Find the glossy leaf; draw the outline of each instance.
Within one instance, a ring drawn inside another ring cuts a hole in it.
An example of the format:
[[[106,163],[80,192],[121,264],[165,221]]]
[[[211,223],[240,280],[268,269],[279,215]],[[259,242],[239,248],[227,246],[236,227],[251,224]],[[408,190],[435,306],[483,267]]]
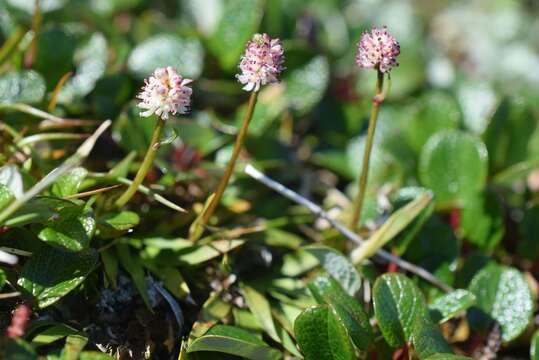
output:
[[[534,307],[534,301],[529,287],[526,281],[520,272],[513,268],[491,264],[477,273],[472,280],[469,286],[469,290],[476,296],[477,301],[476,306],[469,311],[468,315],[469,321],[473,328],[478,329],[485,329],[489,327],[494,320],[500,324],[502,332],[502,339],[505,341],[510,341],[518,337],[527,327],[530,322]]]
[[[67,252],[58,249],[43,245],[35,253],[25,264],[20,277],[17,283],[32,295],[36,300],[38,307],[43,308],[52,305],[70,292],[83,282],[86,277],[94,267],[97,261],[97,255],[94,249],[83,250],[77,253]]]
[[[458,105],[455,99],[443,92],[429,91],[419,98],[414,104],[409,121],[404,129],[407,140],[416,153],[419,153],[424,145],[432,135],[441,131],[454,129],[458,128],[461,116]]]
[[[7,187],[12,195],[17,198],[23,195],[24,190],[23,185],[23,181],[22,176],[18,169],[16,165],[5,165],[0,168],[0,185],[3,185]],[[1,199],[2,194],[0,198]]]
[[[238,64],[239,59],[245,48],[246,43],[252,36],[255,32],[262,17],[263,12],[262,8],[264,1],[260,0],[245,1],[241,0],[225,0],[221,18],[217,26],[215,31],[209,40],[209,47],[212,51],[217,56],[220,63],[223,68],[230,70]]]
[[[108,57],[107,48],[107,42],[102,33],[94,33],[87,38],[84,42],[80,42],[78,47],[75,52],[74,58],[76,70],[74,74],[64,85],[58,96],[58,103],[66,105],[87,95],[95,88],[97,81],[105,74]]]
[[[57,179],[53,185],[51,190],[52,194],[58,197],[64,197],[75,194],[77,193],[83,181],[86,177],[88,173],[86,169],[81,167],[77,167],[66,174]]]
[[[241,289],[244,296],[246,302],[249,308],[255,317],[260,323],[264,329],[268,334],[271,338],[280,343],[281,341],[276,329],[271,310],[271,306],[268,300],[260,292],[253,288],[247,285],[241,284]]]
[[[234,355],[253,360],[276,360],[282,358],[280,352],[270,347],[262,341],[255,337],[245,330],[231,326],[220,325],[211,329],[204,335],[194,340],[189,346],[187,352],[190,353],[202,351],[207,352],[209,351]]]
[[[485,132],[483,137],[489,153],[490,172],[497,173],[507,168],[531,157],[537,158],[537,154],[532,153],[530,147],[530,141],[532,136],[538,125],[537,121],[534,121],[534,115],[533,110],[526,98],[519,96],[512,96],[502,100],[491,119]]]
[[[470,198],[468,202],[461,212],[461,219],[460,228],[464,237],[480,249],[488,253],[493,251],[502,239],[505,233],[504,214],[502,205],[497,195],[487,190],[486,193],[477,195],[476,197]]]
[[[92,237],[95,231],[96,225],[92,210],[85,208],[80,205],[67,203],[58,209],[58,218],[46,222],[46,227],[41,230],[37,235],[41,240],[54,246],[73,251],[78,251],[87,248]]]
[[[21,72],[10,72],[0,76],[0,104],[5,103],[25,103],[29,104],[38,103],[43,99],[46,89],[45,83],[43,77],[35,71],[23,71]]]
[[[432,303],[429,306],[431,316],[436,322],[442,323],[464,312],[469,308],[474,305],[476,300],[474,295],[469,291],[462,289],[458,289],[445,295],[441,296]]]
[[[436,353],[426,358],[425,360],[473,360],[473,358],[469,357],[451,354],[440,353]]]
[[[423,185],[433,190],[436,196],[436,201],[443,204],[456,205],[461,205],[483,190],[487,175],[488,155],[485,145],[478,139],[471,135],[458,131],[445,131],[431,137],[422,149],[419,164],[419,174]]]
[[[198,78],[202,70],[204,53],[202,46],[198,40],[194,38],[184,38],[171,34],[158,34],[147,39],[134,48],[129,57],[128,62],[128,68],[137,78],[142,79],[151,75],[156,68],[170,66],[176,67],[177,71],[183,76],[189,78]]]
[[[452,350],[450,346],[444,338],[441,332],[435,324],[431,320],[427,313],[422,316],[419,316],[415,321],[413,327],[412,340],[416,354],[421,360],[437,353],[452,353]]]
[[[354,266],[346,257],[336,250],[323,246],[309,246],[304,248],[307,251],[316,257],[321,265],[343,288],[348,294],[353,296],[361,287],[361,277]]]
[[[533,335],[531,340],[530,353],[530,359],[533,360],[538,360],[539,358],[539,330],[536,330]]]
[[[318,305],[305,309],[296,319],[294,325],[295,336],[300,349],[306,360],[352,360],[356,358],[352,344],[346,329],[337,316],[333,308],[329,305]]]
[[[288,106],[299,114],[304,114],[313,108],[321,99],[325,92],[329,82],[329,65],[327,59],[322,56],[317,56],[302,67],[292,71],[284,78],[285,86],[284,97],[288,103]]]
[[[422,193],[415,199],[393,213],[376,232],[373,233],[369,239],[368,239],[356,249],[354,251],[351,256],[354,263],[358,264],[362,262],[373,255],[405,228],[430,204],[433,196],[430,190]]]
[[[403,345],[411,339],[415,323],[418,318],[424,318],[428,317],[427,308],[423,296],[415,285],[406,276],[399,274],[385,274],[377,278],[373,288],[373,297],[374,311],[380,329],[388,344],[394,347],[398,347]]]
[[[328,275],[319,275],[308,284],[308,286],[311,292],[319,304],[327,303],[333,307],[336,315],[345,326],[349,335],[356,346],[362,350],[368,350],[374,340],[374,335],[371,326],[369,322],[369,318],[359,301],[348,294],[344,290],[334,278]]]

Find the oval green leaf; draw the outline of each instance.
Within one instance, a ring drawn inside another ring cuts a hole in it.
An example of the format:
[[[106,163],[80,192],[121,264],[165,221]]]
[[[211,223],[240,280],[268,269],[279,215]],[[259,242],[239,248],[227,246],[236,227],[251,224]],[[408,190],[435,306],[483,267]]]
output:
[[[328,275],[319,275],[307,285],[318,303],[323,304],[325,303],[331,305],[335,309],[335,313],[346,328],[352,340],[357,347],[362,350],[368,350],[374,340],[374,335],[369,322],[369,318],[359,301],[347,294],[344,290],[334,278]]]
[[[422,150],[419,162],[419,173],[422,184],[435,192],[437,202],[450,206],[461,205],[483,190],[487,176],[488,154],[485,145],[477,138],[469,134],[459,131],[444,131],[431,137],[425,145]]]
[[[146,40],[133,49],[128,60],[128,68],[138,79],[143,79],[151,74],[157,67],[175,66],[177,70],[182,76],[190,78],[198,78],[202,71],[204,52],[201,44],[196,38],[184,38],[170,34],[158,34]]]
[[[29,292],[35,298],[39,308],[44,308],[53,304],[66,295],[84,281],[86,277],[94,267],[97,261],[97,254],[95,250],[91,249],[81,251],[77,253],[62,251],[49,246],[44,245],[39,248],[25,264],[17,284]]]
[[[43,99],[46,89],[45,81],[41,75],[34,71],[23,71],[19,72],[10,72],[4,75],[0,76],[0,104],[5,103],[28,103],[26,104],[38,103]]]
[[[471,309],[468,314],[468,318],[471,326],[476,329],[486,329],[491,325],[493,321],[497,321],[501,327],[502,333],[502,339],[507,342],[517,338],[527,327],[531,320],[534,307],[534,301],[529,286],[521,273],[516,269],[495,264],[490,264],[478,272],[473,278],[469,286],[469,290],[476,296],[477,300],[476,306]]]
[[[294,331],[298,345],[306,360],[351,360],[356,359],[352,343],[344,325],[343,325],[333,309],[330,305],[318,305],[305,309],[296,319],[294,325]]]
[[[319,261],[321,266],[333,277],[334,277],[348,294],[353,296],[361,287],[361,277],[357,270],[351,262],[346,257],[336,250],[325,246],[306,246],[304,249],[316,257]]]

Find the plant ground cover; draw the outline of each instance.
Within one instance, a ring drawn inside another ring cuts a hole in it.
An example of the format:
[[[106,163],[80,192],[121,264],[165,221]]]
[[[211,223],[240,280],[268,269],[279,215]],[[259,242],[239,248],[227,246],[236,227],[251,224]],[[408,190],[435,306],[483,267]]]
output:
[[[533,1],[485,0],[461,1],[353,0],[0,0],[0,332],[0,359],[269,359],[345,360],[350,359],[539,359],[539,325],[536,306],[539,288],[539,5]],[[265,72],[252,71],[261,62]]]

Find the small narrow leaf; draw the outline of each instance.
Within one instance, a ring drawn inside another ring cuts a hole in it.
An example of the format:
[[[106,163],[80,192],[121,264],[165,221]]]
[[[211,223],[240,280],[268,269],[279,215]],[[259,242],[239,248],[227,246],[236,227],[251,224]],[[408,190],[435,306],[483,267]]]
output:
[[[263,294],[262,294],[255,289],[245,284],[241,284],[241,289],[244,296],[246,302],[249,308],[255,317],[260,323],[271,338],[279,343],[281,342],[281,340],[277,333],[274,321],[272,316],[270,304]]]
[[[190,353],[201,351],[208,352],[208,351],[222,353],[239,356],[243,358],[254,360],[277,360],[282,358],[281,353],[265,344],[264,342],[242,329],[230,326],[225,326],[217,326],[211,329],[204,335],[194,340],[190,345],[187,352]]]
[[[353,252],[352,257],[352,261],[357,264],[370,257],[376,253],[381,248],[392,239],[401,231],[412,222],[431,201],[433,196],[432,193],[427,191],[421,194],[415,199],[405,206],[394,212],[389,218],[372,236]]]

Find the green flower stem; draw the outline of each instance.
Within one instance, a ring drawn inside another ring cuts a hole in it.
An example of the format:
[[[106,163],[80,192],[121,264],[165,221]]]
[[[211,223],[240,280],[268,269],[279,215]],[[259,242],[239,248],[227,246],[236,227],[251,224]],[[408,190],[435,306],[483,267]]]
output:
[[[219,203],[228,184],[235,167],[236,162],[241,150],[247,134],[248,128],[252,118],[258,95],[258,91],[252,91],[247,108],[240,131],[237,136],[234,146],[232,155],[228,163],[223,176],[218,185],[217,189],[213,198],[202,218],[201,226],[205,225],[211,217]]]
[[[376,94],[373,99],[366,142],[364,150],[363,159],[358,191],[355,200],[351,219],[349,227],[352,231],[357,232],[364,200],[368,176],[370,157],[372,150],[373,141],[379,112],[380,105],[383,100],[383,90],[384,74],[378,70],[376,88]]]
[[[144,158],[142,163],[137,173],[135,178],[126,190],[115,203],[118,208],[124,207],[127,203],[137,191],[137,190],[142,183],[152,166],[154,160],[157,154],[159,147],[160,138],[164,128],[165,120],[159,118],[153,132],[150,144]]]

